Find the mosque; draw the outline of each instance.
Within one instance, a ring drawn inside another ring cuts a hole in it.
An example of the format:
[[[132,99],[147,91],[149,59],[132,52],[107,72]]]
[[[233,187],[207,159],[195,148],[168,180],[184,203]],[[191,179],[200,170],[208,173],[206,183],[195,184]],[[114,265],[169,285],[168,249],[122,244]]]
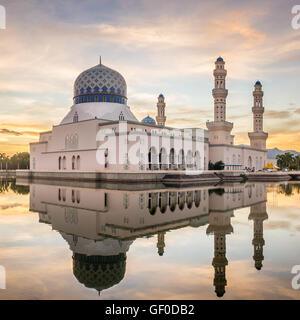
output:
[[[188,169],[203,170],[208,170],[209,162],[215,163],[219,161],[223,162],[227,170],[245,169],[260,170],[265,166],[267,158],[266,143],[268,135],[263,129],[263,116],[264,110],[262,85],[258,80],[255,84],[253,93],[254,103],[252,110],[253,114],[253,131],[248,134],[250,141],[250,146],[234,145],[234,135],[231,134],[233,123],[226,121],[226,100],[228,93],[226,86],[226,77],[227,73],[224,60],[220,57],[215,62],[215,68],[213,72],[215,83],[212,93],[214,100],[214,121],[206,122],[207,130],[202,129],[203,135],[199,138],[193,133],[186,139],[190,141],[201,140],[201,148],[190,150],[180,148],[178,142],[184,139],[184,129],[177,129],[166,126],[167,121],[165,97],[162,93],[158,96],[156,120],[147,115],[142,121],[138,120],[127,103],[127,88],[126,81],[120,73],[105,66],[101,63],[81,73],[75,81],[74,86],[73,104],[69,111],[59,124],[54,126],[51,131],[41,133],[38,142],[30,143],[30,172],[60,172],[65,171],[90,172],[103,171],[120,172],[128,170],[134,171],[165,170],[184,170]],[[149,142],[150,148],[139,153],[139,161],[135,163],[130,162],[128,154],[130,149],[135,143],[129,136],[134,133],[140,136],[139,145],[144,146],[154,135],[157,142],[154,146]],[[113,134],[118,149],[112,153],[107,146],[107,141],[99,138],[99,130]],[[170,141],[167,148],[162,141],[167,137]],[[121,126],[125,127],[125,134],[119,130]],[[121,148],[125,149],[121,156]]]

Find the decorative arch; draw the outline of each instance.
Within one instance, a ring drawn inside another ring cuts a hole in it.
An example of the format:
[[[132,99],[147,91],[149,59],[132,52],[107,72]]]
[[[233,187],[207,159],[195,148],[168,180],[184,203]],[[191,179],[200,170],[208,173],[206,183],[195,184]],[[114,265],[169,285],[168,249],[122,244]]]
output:
[[[178,205],[180,210],[183,210],[185,205],[185,192],[179,192],[178,197]]]
[[[196,190],[195,193],[195,197],[194,195],[195,199],[194,201],[195,203],[195,207],[198,208],[200,204],[201,200],[201,192],[200,190]]]
[[[169,158],[169,168],[171,169],[175,169],[176,165],[175,149],[173,148],[170,149]]]
[[[182,148],[179,152],[178,157],[178,164],[180,169],[183,170],[185,169],[185,156],[184,151]]]
[[[148,205],[149,213],[152,215],[154,215],[156,212],[158,204],[158,193],[149,193],[148,200]]]
[[[166,149],[163,146],[160,150],[159,157],[159,166],[161,170],[164,170],[168,168],[168,157]]]
[[[188,150],[186,157],[186,166],[188,169],[192,169],[193,167],[193,155],[191,150]]]
[[[170,192],[169,197],[169,206],[171,211],[174,212],[176,208],[177,202],[177,193],[175,192]]]
[[[193,205],[193,191],[188,191],[187,194],[186,200],[188,209],[191,209]]]
[[[201,159],[199,151],[196,151],[194,157],[194,165],[196,169],[196,170],[200,170],[201,168]]]
[[[64,155],[62,162],[62,166],[63,170],[66,170],[67,166],[66,165],[66,158]]]
[[[75,170],[76,169],[76,165],[75,160],[76,159],[74,155],[72,157],[72,170]]]
[[[78,154],[76,161],[76,166],[77,170],[80,170],[80,157]]]
[[[250,155],[248,158],[248,167],[251,168],[253,167],[252,161],[252,157]]]
[[[159,194],[159,205],[160,211],[161,213],[165,213],[167,209],[168,201],[168,192],[163,192]]]
[[[148,164],[149,170],[153,170],[157,169],[158,165],[157,162],[157,152],[155,147],[153,146],[149,149],[148,158]]]

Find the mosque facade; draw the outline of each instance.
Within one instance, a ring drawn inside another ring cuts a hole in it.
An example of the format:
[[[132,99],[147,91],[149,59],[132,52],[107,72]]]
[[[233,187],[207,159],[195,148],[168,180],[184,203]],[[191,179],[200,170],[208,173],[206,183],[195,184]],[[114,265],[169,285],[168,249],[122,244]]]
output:
[[[216,60],[214,72],[215,86],[212,92],[214,100],[214,121],[206,122],[207,130],[196,128],[178,129],[167,126],[167,109],[164,95],[160,94],[158,98],[156,120],[147,115],[142,121],[138,120],[127,103],[127,83],[120,73],[105,66],[101,63],[81,73],[74,82],[73,104],[69,111],[59,124],[54,126],[51,131],[41,133],[38,142],[30,143],[30,170],[34,172],[84,171],[124,171],[128,170],[137,171],[162,170],[208,170],[209,162],[215,163],[219,161],[223,162],[226,170],[244,169],[261,170],[266,164],[267,157],[266,144],[268,134],[263,131],[263,116],[264,110],[262,85],[258,80],[255,84],[253,94],[253,132],[249,132],[250,146],[234,145],[234,137],[231,133],[234,124],[226,120],[226,100],[228,93],[226,86],[226,77],[227,73],[224,60],[220,57]],[[140,151],[135,155],[134,162],[130,153],[138,147]],[[109,149],[111,145],[115,146],[114,150]],[[193,145],[190,149],[185,145]]]

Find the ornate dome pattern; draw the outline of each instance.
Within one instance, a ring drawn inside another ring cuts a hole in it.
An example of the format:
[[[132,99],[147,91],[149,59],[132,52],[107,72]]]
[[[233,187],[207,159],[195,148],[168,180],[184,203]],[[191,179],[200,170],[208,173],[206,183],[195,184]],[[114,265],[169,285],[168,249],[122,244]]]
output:
[[[101,63],[83,72],[79,75],[75,81],[74,86],[74,102],[75,104],[87,102],[110,102],[121,103],[126,104],[127,98],[127,87],[126,82],[122,75],[116,71],[105,66],[101,64]]]
[[[100,292],[101,291],[109,288],[117,284],[124,278],[126,267],[126,253],[121,253],[115,256],[89,256],[82,254],[74,253],[73,258],[73,271],[74,275],[80,283],[84,284],[88,288],[93,288]]]

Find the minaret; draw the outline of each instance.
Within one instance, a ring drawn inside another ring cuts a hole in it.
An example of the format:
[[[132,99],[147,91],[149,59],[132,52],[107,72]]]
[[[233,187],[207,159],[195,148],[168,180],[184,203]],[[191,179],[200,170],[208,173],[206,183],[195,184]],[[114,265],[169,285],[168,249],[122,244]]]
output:
[[[158,252],[159,256],[163,256],[164,252],[165,243],[164,239],[165,241],[165,232],[158,232],[157,244]]]
[[[206,234],[214,234],[214,257],[212,263],[215,270],[214,282],[215,290],[217,296],[222,297],[225,292],[225,288],[227,284],[226,275],[226,266],[228,265],[228,261],[226,257],[226,234],[229,234],[233,232],[233,229],[230,222],[230,218],[234,215],[232,211],[222,212],[211,212],[209,219],[210,223],[207,229]]]
[[[223,58],[219,57],[215,63],[215,68],[213,73],[215,82],[215,86],[212,93],[214,100],[214,122],[207,122],[207,127],[209,131],[209,140],[211,144],[233,144],[233,136],[231,135],[231,131],[233,127],[233,123],[227,122],[226,119],[226,99],[228,94],[228,90],[226,88],[226,79],[227,71],[224,67],[225,63]]]
[[[264,260],[263,251],[263,247],[265,243],[263,236],[263,221],[267,219],[268,219],[268,215],[266,211],[266,202],[251,206],[250,211],[249,220],[253,220],[254,222],[254,235],[252,243],[254,247],[254,253],[253,258],[255,262],[255,267],[257,270],[261,270],[262,266],[262,261]]]
[[[250,144],[252,148],[260,149],[261,150],[265,150],[266,148],[266,141],[268,137],[268,133],[264,132],[263,129],[263,115],[264,111],[263,102],[263,95],[262,86],[260,81],[257,81],[255,84],[253,93],[253,97],[254,101],[252,110],[253,114],[253,132],[249,132],[248,135],[250,140]]]
[[[163,94],[160,94],[158,98],[157,109],[157,114],[156,121],[158,126],[165,126],[166,118],[165,113],[165,109],[166,105],[164,101],[164,97]]]

